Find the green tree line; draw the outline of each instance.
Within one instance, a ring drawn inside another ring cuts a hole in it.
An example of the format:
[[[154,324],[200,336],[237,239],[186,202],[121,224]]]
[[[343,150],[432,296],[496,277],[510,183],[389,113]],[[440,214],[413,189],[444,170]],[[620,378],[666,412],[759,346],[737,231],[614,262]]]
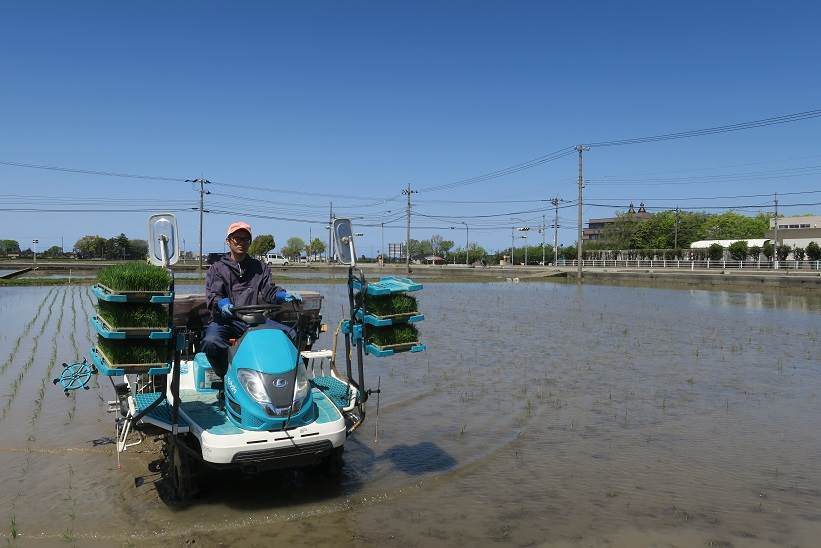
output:
[[[147,240],[137,239],[130,239],[122,233],[117,236],[107,239],[97,235],[86,235],[79,239],[74,245],[74,250],[78,258],[86,259],[91,258],[132,260],[143,259],[147,258],[148,250]]]
[[[617,214],[616,221],[604,229],[600,240],[590,242],[585,244],[586,249],[661,249],[688,248],[692,242],[702,240],[761,239],[769,228],[770,215],[762,213],[752,217],[732,212],[717,214],[671,210],[656,213],[649,217],[642,219],[631,213]]]

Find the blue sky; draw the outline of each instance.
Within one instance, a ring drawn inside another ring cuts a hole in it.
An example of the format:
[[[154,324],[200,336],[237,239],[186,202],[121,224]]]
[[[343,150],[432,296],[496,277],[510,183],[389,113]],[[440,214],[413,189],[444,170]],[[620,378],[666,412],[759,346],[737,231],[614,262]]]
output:
[[[382,241],[378,224],[386,221],[385,243],[404,238],[402,188],[409,183],[420,190],[477,176],[575,144],[717,126],[821,108],[821,42],[817,37],[821,8],[814,2],[625,2],[317,2],[309,3],[139,2],[19,2],[0,5],[0,161],[214,181],[206,208],[241,213],[206,215],[205,250],[221,250],[226,224],[245,217],[259,233],[272,233],[282,245],[288,237],[324,234],[329,202],[361,226],[360,251],[375,253]],[[588,201],[625,207],[630,200],[660,207],[763,205],[769,198],[706,199],[710,197],[819,190],[821,117],[801,122],[687,140],[594,149],[585,155]],[[144,236],[147,212],[99,210],[191,208],[198,202],[191,183],[98,176],[0,165],[0,199],[7,209],[96,209],[92,212],[1,212],[0,237],[69,247],[83,234]],[[464,243],[464,221],[473,239],[492,249],[509,246],[512,225],[538,226],[547,198],[576,199],[577,159],[570,155],[531,169],[470,185],[418,194],[413,237],[426,238],[435,232]],[[187,248],[195,248],[198,215],[184,210],[177,215]],[[576,209],[562,209],[560,240],[575,241]],[[821,203],[821,193],[784,197],[781,203]],[[585,207],[585,218],[611,215],[614,208]],[[803,204],[785,210],[796,213],[819,211],[821,207]]]

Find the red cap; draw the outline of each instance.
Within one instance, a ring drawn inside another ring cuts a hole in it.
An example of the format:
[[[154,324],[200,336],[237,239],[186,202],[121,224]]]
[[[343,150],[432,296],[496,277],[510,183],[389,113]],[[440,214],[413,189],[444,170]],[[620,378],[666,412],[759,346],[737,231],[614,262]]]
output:
[[[252,233],[251,226],[244,222],[235,222],[230,224],[227,230],[226,238],[230,236],[237,231],[241,230],[245,230],[251,235]]]

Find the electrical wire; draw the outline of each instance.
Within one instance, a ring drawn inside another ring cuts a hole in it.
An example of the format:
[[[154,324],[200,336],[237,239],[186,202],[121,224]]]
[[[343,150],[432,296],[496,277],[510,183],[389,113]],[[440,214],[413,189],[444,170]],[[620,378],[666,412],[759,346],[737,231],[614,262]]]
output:
[[[725,133],[801,121],[821,117],[821,109],[806,111],[745,122],[686,131],[641,137],[594,142],[586,143],[586,146],[599,148],[603,147],[618,146],[673,140]]]
[[[485,181],[505,176],[551,162],[574,153],[573,147],[566,147],[556,151],[540,156],[531,160],[473,177],[462,179],[448,183],[426,187],[418,189],[418,192],[433,192],[452,189]]]

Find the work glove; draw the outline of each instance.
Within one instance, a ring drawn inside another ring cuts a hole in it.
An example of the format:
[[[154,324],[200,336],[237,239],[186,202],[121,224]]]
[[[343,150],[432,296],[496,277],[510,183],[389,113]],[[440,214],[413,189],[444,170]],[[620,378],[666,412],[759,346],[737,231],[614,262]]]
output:
[[[298,294],[291,294],[284,290],[281,290],[275,293],[275,301],[279,303],[288,303],[296,301],[298,302],[302,302],[302,297]]]
[[[229,298],[222,298],[217,303],[220,311],[223,317],[229,319],[233,317],[233,310],[234,306],[231,302]]]

